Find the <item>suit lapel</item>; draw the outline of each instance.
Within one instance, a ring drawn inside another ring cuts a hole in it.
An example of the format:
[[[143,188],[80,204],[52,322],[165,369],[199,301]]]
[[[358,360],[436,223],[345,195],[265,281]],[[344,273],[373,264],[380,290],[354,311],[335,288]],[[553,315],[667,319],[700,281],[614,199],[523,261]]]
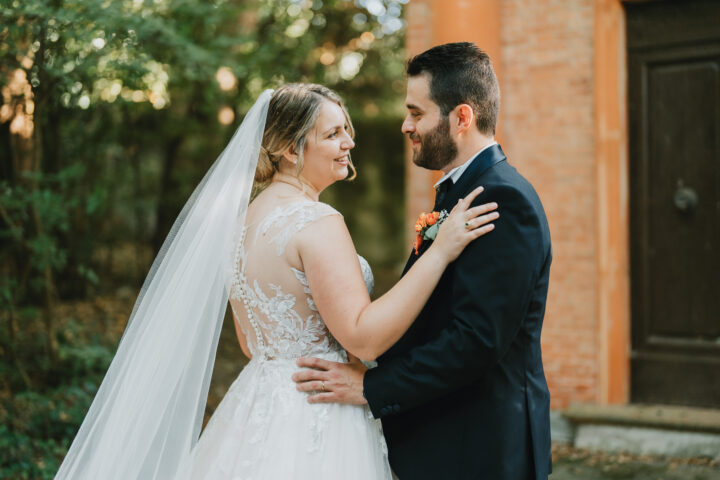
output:
[[[467,194],[470,187],[475,185],[477,179],[491,167],[500,162],[506,160],[506,158],[500,146],[496,144],[482,151],[472,162],[467,169],[454,185],[450,189],[445,198],[438,208],[441,210],[446,210],[449,212],[463,195]]]
[[[450,189],[441,203],[438,207],[438,211],[446,210],[449,212],[457,202],[460,197],[466,193],[470,186],[475,184],[478,178],[490,168],[500,162],[507,159],[500,146],[496,144],[484,150],[474,158],[466,170],[458,180]],[[408,271],[419,257],[428,249],[432,241],[424,241],[417,254],[412,250],[402,274],[403,275]]]

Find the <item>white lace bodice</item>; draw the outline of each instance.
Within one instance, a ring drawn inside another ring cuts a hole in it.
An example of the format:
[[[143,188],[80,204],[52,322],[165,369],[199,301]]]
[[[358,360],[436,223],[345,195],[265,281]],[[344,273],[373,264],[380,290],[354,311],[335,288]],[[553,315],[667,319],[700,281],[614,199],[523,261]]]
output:
[[[278,359],[288,359],[302,356],[345,357],[344,351],[327,329],[316,307],[304,272],[291,266],[287,249],[293,235],[325,216],[341,214],[327,204],[310,201],[303,201],[280,206],[255,225],[243,227],[235,252],[233,280],[230,295],[231,306],[245,336],[253,358]],[[362,257],[358,256],[362,273],[369,291],[373,289],[373,277],[369,265]]]
[[[347,355],[325,326],[316,306],[302,264],[294,237],[300,230],[313,228],[313,222],[330,215],[340,215],[331,206],[317,202],[303,201],[279,206],[259,220],[242,228],[236,244],[230,298],[231,306],[247,340],[252,358],[232,385],[210,420],[193,452],[191,479],[311,479],[388,480],[392,478],[380,421],[374,419],[369,407],[326,403],[312,404],[307,401],[307,393],[298,391],[291,376],[300,369],[294,360],[300,356],[312,356],[340,362],[347,361]],[[368,288],[372,288],[373,279],[367,262],[360,257],[359,265]]]

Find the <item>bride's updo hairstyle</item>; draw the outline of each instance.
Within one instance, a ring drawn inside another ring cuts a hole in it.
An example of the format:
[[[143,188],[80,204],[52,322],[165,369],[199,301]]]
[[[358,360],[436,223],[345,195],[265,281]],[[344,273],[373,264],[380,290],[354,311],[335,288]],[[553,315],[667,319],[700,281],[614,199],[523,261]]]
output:
[[[281,86],[274,91],[270,101],[260,154],[254,178],[256,187],[263,188],[270,182],[274,174],[278,171],[284,153],[290,150],[297,154],[296,176],[300,176],[304,162],[303,154],[309,132],[313,129],[318,118],[321,105],[325,101],[329,101],[339,105],[345,116],[349,129],[349,133],[354,139],[354,131],[350,117],[340,97],[333,91],[326,87],[316,84],[292,83]],[[351,172],[350,181],[356,177],[356,170],[350,158],[349,165]]]

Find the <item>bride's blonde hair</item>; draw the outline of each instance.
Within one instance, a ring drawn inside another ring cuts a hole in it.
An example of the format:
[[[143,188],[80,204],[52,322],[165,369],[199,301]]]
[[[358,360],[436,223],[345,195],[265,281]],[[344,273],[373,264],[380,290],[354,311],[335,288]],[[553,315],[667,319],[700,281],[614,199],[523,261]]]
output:
[[[354,130],[350,117],[344,104],[338,94],[326,87],[318,84],[290,83],[276,89],[270,100],[260,153],[254,179],[256,188],[264,188],[271,180],[273,176],[278,170],[283,154],[292,149],[298,156],[296,166],[296,177],[300,175],[304,162],[303,154],[308,134],[315,124],[319,115],[320,107],[324,101],[330,101],[338,105],[344,113],[349,130],[350,136],[354,138]],[[349,180],[355,179],[356,170],[348,152],[349,166],[351,173]]]

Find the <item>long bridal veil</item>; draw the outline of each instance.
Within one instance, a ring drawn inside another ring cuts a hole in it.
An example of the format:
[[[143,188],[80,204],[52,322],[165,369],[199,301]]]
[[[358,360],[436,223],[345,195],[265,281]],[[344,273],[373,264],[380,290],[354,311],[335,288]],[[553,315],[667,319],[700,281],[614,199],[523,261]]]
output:
[[[228,299],[228,282],[232,247],[240,225],[244,223],[272,91],[268,90],[260,95],[225,149],[198,186],[175,222],[144,283],[115,356],[92,404],[55,478],[60,479],[86,480],[173,479],[179,474],[179,466],[189,455],[199,436],[220,330]]]

